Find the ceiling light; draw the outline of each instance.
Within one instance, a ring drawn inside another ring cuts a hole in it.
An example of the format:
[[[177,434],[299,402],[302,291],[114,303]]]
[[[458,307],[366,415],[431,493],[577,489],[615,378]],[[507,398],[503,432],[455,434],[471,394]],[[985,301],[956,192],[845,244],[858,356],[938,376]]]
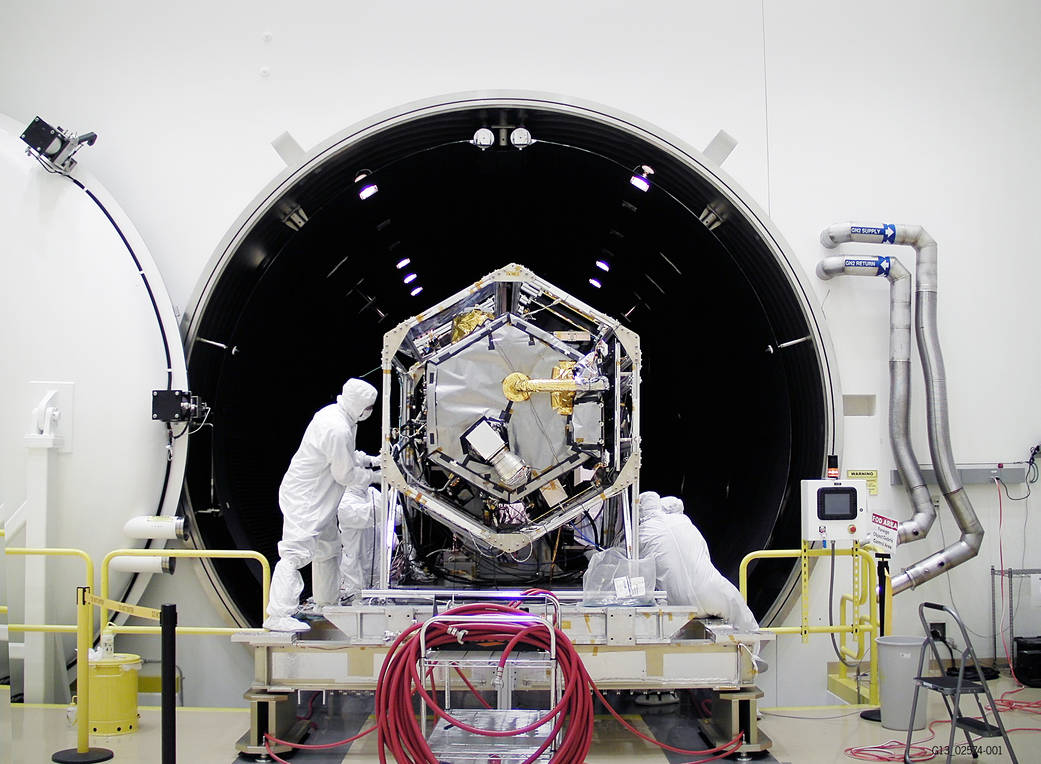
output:
[[[534,141],[530,132],[525,127],[517,127],[510,134],[509,139],[512,145],[519,149],[523,149],[532,144]]]
[[[495,136],[491,129],[484,127],[482,127],[475,132],[471,141],[472,144],[483,150],[493,146],[495,142]]]
[[[367,199],[377,193],[378,187],[372,182],[363,184],[359,191],[359,198],[363,200]],[[357,172],[354,181],[355,184],[360,184],[371,177],[371,171],[367,169],[362,169]]]
[[[411,291],[411,296],[416,296],[422,292],[423,291],[423,287],[422,286],[418,286]]]
[[[594,278],[590,278],[589,280],[589,284],[596,288],[601,288],[601,282]]]
[[[397,263],[395,267],[400,270],[401,269],[410,263],[410,258],[404,258]]]
[[[651,184],[649,178],[654,172],[653,168],[646,165],[641,165],[634,170],[629,182],[636,188],[645,192],[649,189]]]
[[[610,272],[610,265],[606,261],[600,260],[596,260],[595,264],[598,268],[605,272]]]
[[[406,285],[412,282],[417,279],[417,274],[413,273],[409,273],[409,274],[405,276],[404,280],[403,280]]]

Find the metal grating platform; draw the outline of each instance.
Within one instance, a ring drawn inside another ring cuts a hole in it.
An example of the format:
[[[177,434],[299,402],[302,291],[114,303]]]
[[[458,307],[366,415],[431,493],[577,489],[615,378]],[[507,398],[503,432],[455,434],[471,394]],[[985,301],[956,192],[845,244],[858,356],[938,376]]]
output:
[[[432,751],[441,764],[473,764],[521,762],[528,758],[551,733],[552,723],[548,722],[540,727],[520,735],[505,737],[488,737],[467,732],[440,719],[427,740]],[[501,731],[513,730],[535,722],[548,712],[544,710],[484,710],[452,711],[453,716],[462,722],[478,728]],[[535,762],[549,762],[552,753],[548,749]]]

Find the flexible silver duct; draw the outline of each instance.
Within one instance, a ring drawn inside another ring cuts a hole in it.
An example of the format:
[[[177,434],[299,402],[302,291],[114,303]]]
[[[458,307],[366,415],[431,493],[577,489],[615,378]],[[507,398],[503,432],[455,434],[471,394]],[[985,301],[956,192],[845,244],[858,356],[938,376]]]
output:
[[[839,275],[867,276],[871,277],[884,276],[890,283],[890,355],[889,359],[890,379],[889,426],[890,440],[897,467],[913,508],[913,517],[900,523],[898,530],[899,544],[924,539],[928,533],[935,519],[935,511],[911,443],[909,418],[910,406],[911,322],[911,286],[910,273],[896,257],[865,257],[829,256],[819,261],[816,271],[818,277],[827,280]]]
[[[866,225],[848,223],[830,226],[821,233],[821,244],[830,249],[844,242],[880,243],[912,246],[916,251],[915,296],[916,337],[926,385],[928,439],[932,461],[940,488],[961,532],[959,540],[909,567],[892,579],[892,591],[897,593],[916,586],[975,556],[978,552],[983,538],[983,530],[958,476],[950,443],[946,381],[937,328],[937,244],[922,227],[896,224]]]

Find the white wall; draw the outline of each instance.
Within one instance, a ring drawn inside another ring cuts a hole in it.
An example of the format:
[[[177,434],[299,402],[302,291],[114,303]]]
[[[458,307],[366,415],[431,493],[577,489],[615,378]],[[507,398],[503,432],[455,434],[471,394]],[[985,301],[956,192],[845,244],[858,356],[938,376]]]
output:
[[[1041,437],[1031,398],[1041,374],[1038,326],[1030,313],[1041,266],[1018,234],[1041,199],[1034,180],[1041,168],[1036,126],[1041,116],[1040,54],[1029,35],[1041,26],[1041,9],[1027,1],[990,4],[936,2],[904,3],[764,2],[526,3],[518,7],[457,2],[378,4],[314,2],[291,8],[271,2],[182,3],[149,10],[124,0],[72,15],[67,4],[53,1],[6,8],[0,32],[0,110],[26,123],[36,114],[68,127],[99,132],[98,143],[80,158],[123,205],[153,252],[175,305],[183,307],[215,246],[245,205],[282,167],[269,142],[286,129],[306,148],[370,114],[416,99],[462,90],[518,88],[562,93],[628,111],[701,147],[722,127],[740,141],[725,167],[770,214],[809,274],[823,251],[816,240],[822,226],[853,217],[924,224],[940,243],[940,320],[949,380],[954,450],[958,462],[1016,461]],[[881,418],[847,424],[847,467],[891,470],[884,417],[887,401],[885,284],[851,280],[817,284],[834,340],[845,393],[876,394]],[[950,575],[957,602],[977,632],[990,636],[989,565],[997,565],[997,502],[993,488],[969,491],[988,534],[981,556]],[[785,644],[777,659],[775,702],[804,703],[817,696],[783,677],[823,675],[823,651]],[[1032,500],[1006,505],[1005,564],[1041,566],[1041,554],[1029,543]],[[912,604],[923,597],[950,601],[942,579],[898,599],[898,631],[914,629]],[[884,484],[876,506],[903,516],[908,510],[903,497]],[[240,667],[212,684],[244,688],[249,675],[236,657],[225,662]],[[938,546],[938,535],[897,556],[905,565]],[[914,444],[925,461],[924,416],[913,417]],[[185,656],[188,676],[215,676],[211,667]],[[199,603],[199,620],[218,620]]]

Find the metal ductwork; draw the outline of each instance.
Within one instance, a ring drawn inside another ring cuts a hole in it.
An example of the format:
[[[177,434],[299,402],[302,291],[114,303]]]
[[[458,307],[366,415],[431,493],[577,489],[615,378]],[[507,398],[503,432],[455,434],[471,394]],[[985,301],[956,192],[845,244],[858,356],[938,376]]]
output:
[[[890,381],[889,426],[890,440],[897,467],[913,508],[913,517],[900,523],[898,530],[899,543],[921,540],[926,537],[936,517],[934,508],[911,443],[909,418],[910,406],[911,324],[911,284],[910,273],[897,258],[876,256],[862,257],[828,256],[819,262],[816,271],[818,277],[825,281],[839,275],[885,277],[890,283]]]
[[[846,242],[905,245],[912,246],[916,251],[915,296],[916,337],[926,385],[928,439],[933,466],[942,492],[961,532],[961,537],[954,543],[914,564],[892,579],[892,591],[897,593],[916,586],[975,556],[982,544],[983,530],[958,476],[950,443],[946,381],[937,328],[937,246],[931,236],[920,226],[896,224],[868,225],[847,223],[830,226],[821,233],[821,244],[829,249]],[[915,518],[901,526],[900,542],[905,542],[904,531],[913,533],[922,513],[915,493],[922,482],[906,433],[908,423],[906,404],[903,412],[895,411],[892,399],[890,409],[891,436],[899,470],[915,505]],[[861,276],[873,258],[836,258],[826,259],[818,268],[818,276],[837,275],[838,261],[842,261],[842,272],[846,272],[846,262]],[[891,384],[895,394],[894,346],[898,332],[894,294],[891,318]],[[907,474],[901,461],[909,459],[915,472]],[[893,258],[878,258],[875,276],[883,260],[889,260],[891,271]],[[904,438],[904,446],[899,446],[894,433]],[[894,426],[894,416],[903,420]],[[933,515],[930,501],[928,515]]]

